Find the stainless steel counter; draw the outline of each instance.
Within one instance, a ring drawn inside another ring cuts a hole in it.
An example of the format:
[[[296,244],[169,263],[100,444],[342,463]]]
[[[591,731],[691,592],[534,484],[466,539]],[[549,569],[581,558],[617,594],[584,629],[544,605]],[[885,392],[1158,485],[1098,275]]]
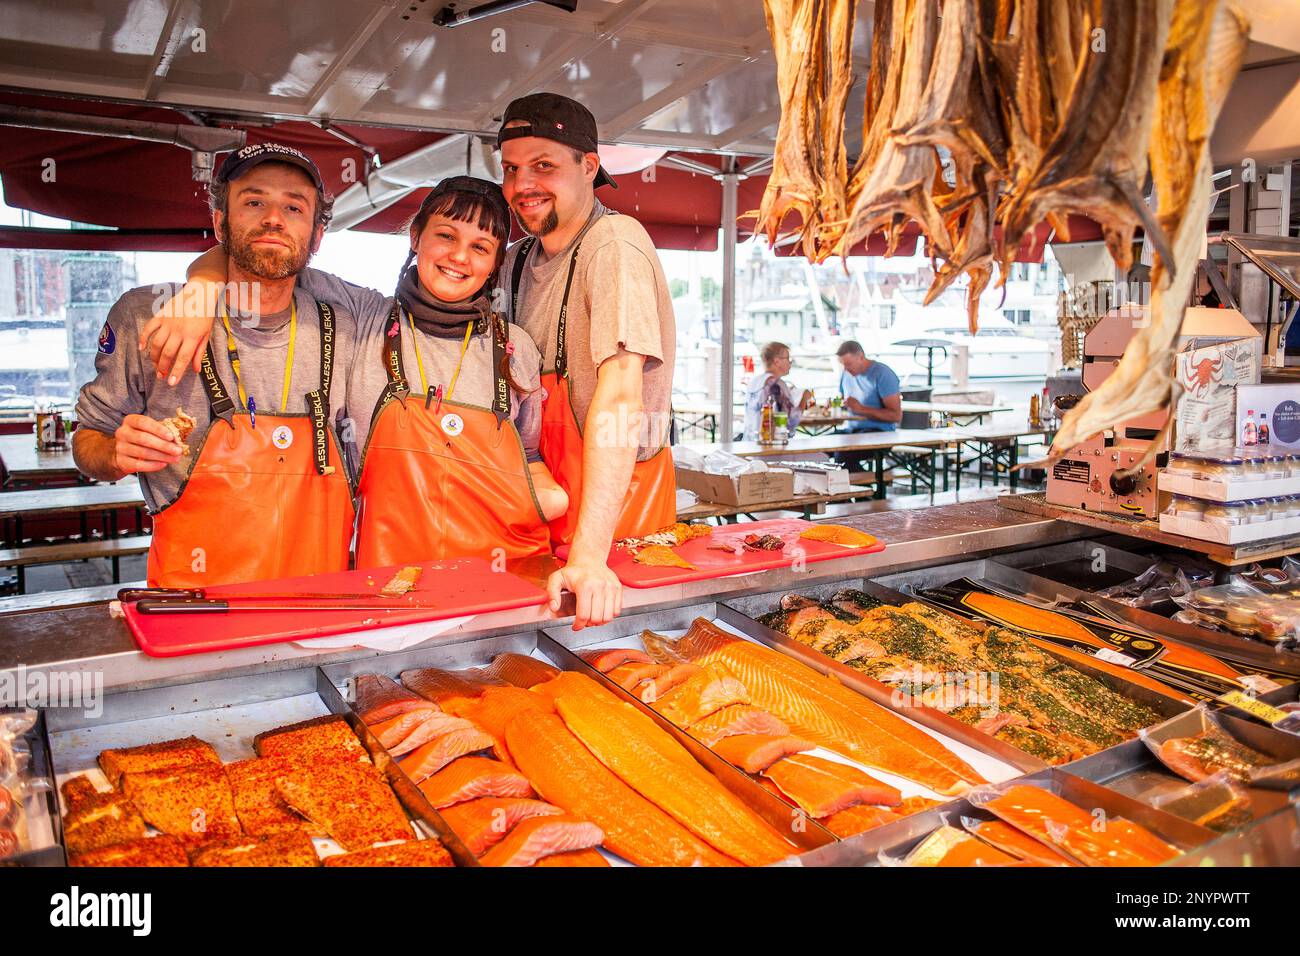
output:
[[[624,600],[625,613],[802,586],[843,577],[886,574],[934,564],[1087,537],[1091,529],[1010,510],[990,500],[928,508],[881,512],[838,521],[872,533],[888,544],[885,552],[812,564],[802,570],[784,569],[646,590],[626,589]],[[6,671],[103,673],[103,688],[127,690],[342,662],[380,656],[391,651],[359,647],[325,650],[303,648],[293,644],[274,644],[231,651],[172,658],[151,658],[140,652],[124,622],[110,619],[105,604],[58,610],[39,610],[0,617],[0,686]],[[479,615],[429,639],[426,644],[445,644],[565,623],[572,618],[572,597],[566,596],[568,603],[560,616],[543,607]],[[529,566],[511,569],[542,583],[549,566],[533,561]]]

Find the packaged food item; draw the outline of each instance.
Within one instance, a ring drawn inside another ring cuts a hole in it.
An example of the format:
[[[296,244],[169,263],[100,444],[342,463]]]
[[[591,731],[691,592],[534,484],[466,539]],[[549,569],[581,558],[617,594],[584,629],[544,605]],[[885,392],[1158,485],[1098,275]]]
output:
[[[1176,620],[1198,624],[1208,618],[1213,620],[1218,628],[1244,636],[1256,638],[1281,647],[1288,647],[1296,643],[1300,633],[1300,600],[1285,593],[1271,593],[1258,587],[1243,575],[1232,577],[1227,584],[1197,589],[1186,594],[1174,595],[1173,600],[1185,611],[1194,613],[1175,615]]]
[[[1153,806],[1220,833],[1232,830],[1249,823],[1253,816],[1249,794],[1227,771],[1222,771],[1173,792],[1153,797],[1150,802]]]
[[[1218,774],[1225,774],[1240,785],[1287,790],[1300,786],[1300,759],[1282,761],[1260,752],[1239,741],[1225,729],[1216,716],[1202,706],[1191,712],[1198,716],[1193,732],[1171,735],[1160,728],[1140,731],[1139,736],[1158,759],[1173,772],[1195,784]]]
[[[1206,501],[1204,511],[1202,516],[1203,520],[1216,522],[1221,524],[1234,526],[1249,523],[1253,514],[1247,501],[1230,501],[1224,502]]]
[[[1131,580],[1097,591],[1099,596],[1138,608],[1148,608],[1169,600],[1176,594],[1186,594],[1195,589],[1213,584],[1214,572],[1194,566],[1180,566],[1167,561],[1158,561],[1141,574]],[[1204,502],[1198,502],[1203,512]],[[1186,499],[1195,503],[1199,499]]]
[[[1175,494],[1165,512],[1180,518],[1199,521],[1204,520],[1207,503],[1205,500],[1183,495]]]

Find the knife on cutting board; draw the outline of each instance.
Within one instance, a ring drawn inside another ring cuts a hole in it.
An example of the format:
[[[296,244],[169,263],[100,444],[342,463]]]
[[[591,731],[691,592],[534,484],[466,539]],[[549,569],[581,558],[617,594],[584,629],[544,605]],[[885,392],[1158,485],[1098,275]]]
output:
[[[373,599],[394,603],[414,592],[400,595],[385,595],[380,592],[354,593],[326,592],[236,593],[209,596],[205,589],[124,588],[118,591],[117,600],[125,602],[194,600],[214,600],[230,602],[259,601],[368,601]]]
[[[391,598],[385,598],[374,595],[357,595],[356,597],[378,599],[348,603],[332,603],[328,601],[312,600],[313,595],[262,595],[260,600],[245,600],[243,594],[236,600],[221,598],[171,598],[138,600],[133,604],[137,613],[151,615],[181,613],[221,613],[245,611],[359,611],[412,610],[437,607]],[[332,601],[340,595],[327,595]],[[354,596],[342,595],[345,600]]]

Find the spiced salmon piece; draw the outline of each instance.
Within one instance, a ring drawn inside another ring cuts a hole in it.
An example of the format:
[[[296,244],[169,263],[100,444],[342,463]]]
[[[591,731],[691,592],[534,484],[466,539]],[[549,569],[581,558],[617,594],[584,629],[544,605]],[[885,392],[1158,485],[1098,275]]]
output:
[[[546,856],[593,848],[599,845],[604,837],[603,831],[593,823],[562,814],[534,817],[521,821],[498,843],[479,858],[483,866],[530,867]]]
[[[669,666],[668,669],[636,687],[634,693],[643,703],[654,704],[673,690],[704,670],[699,665],[688,662]]]
[[[833,814],[820,820],[821,824],[837,836],[843,838],[847,838],[895,821],[901,819],[899,815],[886,808],[866,805],[855,805]]]
[[[750,698],[744,686],[734,678],[717,672],[710,668],[701,668],[654,701],[652,705],[660,714],[678,727],[686,727],[729,705],[750,703]]]
[[[629,704],[573,694],[557,698],[556,706],[566,726],[601,762],[634,789],[717,850],[747,865],[765,865],[785,858],[795,852],[791,844],[690,757],[677,741]]]
[[[381,723],[414,711],[429,711],[438,709],[436,704],[419,696],[385,675],[373,674],[364,674],[357,677],[355,683],[355,708],[365,724],[372,725]]]
[[[730,735],[718,742],[712,749],[731,764],[751,774],[760,773],[781,758],[815,749],[817,744],[793,736],[743,735]]]
[[[732,704],[724,707],[699,721],[691,724],[686,728],[690,734],[711,748],[719,741],[729,736],[738,734],[751,735],[764,735],[782,737],[790,735],[790,728],[782,721],[760,708],[750,705]]]
[[[977,772],[937,740],[896,715],[794,659],[756,643],[725,632],[701,617],[674,647],[674,652],[734,677],[744,685],[753,704],[785,722],[793,734],[864,765],[893,773],[945,795],[961,793],[984,780]]]
[[[537,868],[548,867],[571,868],[609,868],[611,863],[595,848],[581,850],[553,854],[537,861],[533,866]]]
[[[526,798],[534,795],[531,785],[526,777],[513,768],[499,761],[477,756],[462,756],[417,785],[434,807],[440,809],[483,797]]]
[[[818,819],[830,816],[857,804],[897,806],[902,802],[901,792],[854,767],[807,754],[798,754],[778,760],[762,772],[781,792],[811,816]]]
[[[494,747],[495,739],[466,720],[461,722],[465,725],[435,738],[399,760],[399,765],[414,783],[418,784],[437,772],[457,758]]]
[[[608,673],[617,666],[628,663],[653,663],[652,658],[643,651],[632,648],[610,648],[579,651],[577,655],[601,673]]]
[[[525,711],[514,717],[507,730],[507,741],[519,767],[542,798],[575,816],[595,822],[604,832],[603,847],[639,866],[735,866],[735,861],[719,853],[617,777],[570,732],[561,718],[554,714]]]
[[[560,668],[531,656],[515,653],[503,653],[495,656],[490,664],[482,669],[485,674],[501,679],[514,686],[526,689],[551,679],[560,673]]]
[[[667,672],[671,668],[667,665],[650,662],[633,661],[615,666],[605,673],[610,680],[629,692],[634,692],[637,687],[644,682]]]
[[[447,807],[439,813],[474,856],[481,856],[508,835],[521,822],[532,817],[562,815],[564,810],[539,800],[518,798],[485,797]]]

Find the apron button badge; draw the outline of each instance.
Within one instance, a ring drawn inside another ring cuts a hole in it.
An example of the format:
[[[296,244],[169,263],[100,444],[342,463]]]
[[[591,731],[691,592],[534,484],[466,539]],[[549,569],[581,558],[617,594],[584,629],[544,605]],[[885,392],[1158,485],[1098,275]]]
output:
[[[464,426],[463,419],[459,415],[452,413],[443,416],[440,422],[441,429],[450,437],[457,437],[463,432]]]
[[[288,448],[292,445],[294,436],[291,428],[285,425],[276,428],[272,434],[272,443],[279,449],[283,450]]]

